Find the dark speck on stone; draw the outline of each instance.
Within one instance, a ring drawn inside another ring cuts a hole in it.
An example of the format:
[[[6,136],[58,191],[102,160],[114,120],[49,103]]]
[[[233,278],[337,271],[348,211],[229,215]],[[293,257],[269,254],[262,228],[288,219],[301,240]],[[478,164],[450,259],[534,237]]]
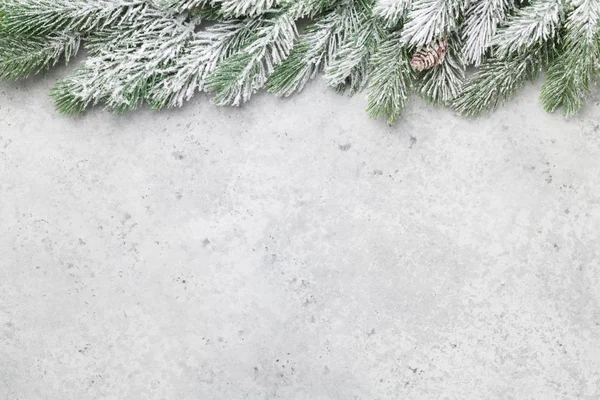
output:
[[[173,152],[172,155],[176,160],[182,160],[186,157],[182,154],[184,153],[178,152]]]
[[[210,244],[210,240],[207,238],[205,239],[204,239],[202,243],[203,243],[204,246],[208,246]]]
[[[348,144],[340,145],[339,148],[341,151],[345,152],[351,149],[351,145],[349,142]]]
[[[413,136],[410,136],[410,140],[409,147],[410,148],[412,149],[417,142],[417,138]]]
[[[374,170],[373,173],[373,175],[383,175],[383,171],[381,170]]]
[[[570,211],[567,207],[564,211],[565,214],[569,214],[570,212]]]

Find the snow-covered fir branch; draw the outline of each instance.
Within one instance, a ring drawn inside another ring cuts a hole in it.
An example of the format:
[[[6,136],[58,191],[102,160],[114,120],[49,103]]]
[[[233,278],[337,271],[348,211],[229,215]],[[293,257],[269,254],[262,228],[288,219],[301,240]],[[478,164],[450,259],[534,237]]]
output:
[[[297,33],[295,21],[287,10],[282,10],[271,16],[261,16],[254,36],[237,52],[220,63],[217,68],[208,78],[205,86],[207,91],[214,93],[213,102],[218,105],[231,105],[238,106],[249,100],[254,93],[264,86],[275,67],[283,62],[292,50]]]
[[[419,74],[417,81],[418,83],[418,93],[424,98],[434,104],[447,104],[457,97],[463,85],[465,76],[465,66],[461,54],[462,43],[458,34],[453,32],[448,38],[448,48],[444,63],[438,67],[427,70]]]
[[[145,98],[147,92],[163,79],[171,64],[184,50],[185,46],[194,34],[194,26],[184,24],[176,18],[167,16],[154,9],[149,8],[134,19],[105,31],[99,31],[89,47],[90,55],[82,67],[78,68],[72,76],[58,82],[52,94],[60,111],[68,115],[80,112],[90,105],[104,103],[108,108],[118,111],[132,110],[138,107]]]
[[[467,9],[466,14],[466,20],[463,28],[462,35],[465,42],[463,50],[464,59],[466,63],[480,65],[484,55],[488,49],[491,39],[496,32],[498,25],[505,22],[508,17],[509,11],[513,9],[515,2],[512,0],[474,0]]]
[[[336,12],[327,14],[319,18],[305,30],[294,47],[289,57],[280,65],[276,68],[267,85],[270,92],[278,96],[288,96],[303,89],[307,82],[330,63],[331,59],[337,52],[347,33],[347,27],[356,22],[356,13],[352,7],[340,7]]]
[[[410,47],[421,47],[450,34],[458,29],[459,25],[459,19],[464,6],[465,0],[415,0],[407,16],[407,22],[403,30],[402,35],[401,42]]]
[[[403,20],[410,9],[413,0],[378,0],[374,8],[374,14],[380,17],[385,21],[387,26],[392,28],[396,26]]]
[[[217,3],[220,7],[224,15],[233,17],[250,16],[257,16],[271,10],[279,4],[281,0],[218,0]]]
[[[364,88],[368,81],[369,63],[369,58],[381,39],[384,31],[382,26],[373,15],[373,2],[369,0],[356,0],[353,5],[353,15],[345,29],[345,33],[336,52],[331,58],[325,68],[325,78],[330,86],[334,88],[339,92],[351,95],[356,93]]]
[[[525,81],[535,79],[548,63],[550,50],[544,45],[539,44],[532,47],[529,52],[518,53],[504,58],[493,58],[484,63],[480,68],[466,83],[461,92],[453,102],[453,107],[461,114],[467,116],[477,116],[487,111],[493,110],[508,100]]]
[[[547,111],[552,112],[562,105],[565,116],[575,115],[581,108],[590,90],[590,85],[599,77],[600,37],[600,2],[593,0],[573,0],[574,8],[567,17],[565,27],[566,33],[565,40],[561,47],[560,54],[551,65],[547,74],[547,79],[542,88],[541,97],[542,103]]]
[[[499,57],[504,57],[511,54],[527,51],[534,46],[541,44],[545,42],[559,34],[559,29],[564,18],[565,10],[565,0],[539,0],[518,10],[515,15],[510,18],[506,27],[501,28],[491,41],[491,45],[495,46],[495,54]]]
[[[2,15],[2,24],[4,32],[15,35],[37,36],[60,32],[91,32],[104,26],[120,24],[132,20],[147,7],[146,0],[97,0],[93,1],[87,0],[3,0],[0,4],[0,15]]]
[[[410,58],[405,48],[398,45],[400,37],[400,32],[392,32],[387,34],[373,55],[371,61],[372,73],[368,91],[368,112],[372,118],[385,117],[388,123],[392,125],[402,113],[407,102],[413,78],[413,73],[409,63]]]
[[[250,38],[254,31],[259,27],[260,21],[255,18],[248,21],[234,20],[222,22],[209,26],[204,30],[196,33],[186,46],[185,51],[177,57],[165,72],[165,76],[161,83],[154,86],[148,95],[148,101],[155,108],[182,106],[184,102],[192,98],[197,91],[203,90],[208,77],[216,69],[220,62],[236,53]]]
[[[66,64],[78,53],[81,42],[81,37],[77,34],[53,34],[48,36],[31,38],[26,41],[21,38],[9,37],[4,37],[0,38],[0,79],[16,79],[36,74],[43,70],[48,69],[54,66],[63,58]]]

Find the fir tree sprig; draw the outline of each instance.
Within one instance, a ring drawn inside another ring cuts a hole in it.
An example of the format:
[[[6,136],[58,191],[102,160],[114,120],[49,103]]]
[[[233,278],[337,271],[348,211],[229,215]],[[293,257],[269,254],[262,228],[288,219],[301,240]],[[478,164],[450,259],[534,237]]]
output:
[[[461,52],[463,47],[462,42],[458,34],[454,33],[447,38],[448,48],[444,62],[439,66],[420,73],[417,79],[418,84],[417,87],[418,93],[424,98],[434,104],[439,105],[446,105],[459,95],[464,83],[465,75],[465,66]]]
[[[492,38],[495,35],[498,25],[505,22],[509,15],[509,11],[514,8],[515,2],[511,0],[474,0],[469,6],[466,12],[466,18],[462,34],[465,42],[463,50],[463,55],[465,63],[470,64],[480,65],[484,56],[488,49]]]
[[[384,116],[389,124],[393,124],[402,113],[407,102],[413,79],[413,73],[409,63],[410,59],[406,48],[398,45],[400,38],[400,32],[393,32],[387,34],[374,53],[371,60],[372,72],[371,79],[368,91],[368,106],[367,110],[372,118]]]
[[[354,0],[354,16],[352,25],[345,26],[346,33],[340,43],[339,48],[332,56],[325,68],[324,74],[328,84],[339,92],[352,95],[362,90],[367,84],[369,72],[369,58],[381,40],[385,31],[383,26],[373,14],[373,0]]]
[[[465,0],[459,0],[450,1],[446,0],[421,0],[413,2],[411,10],[408,12],[407,21],[403,30],[401,42],[410,47],[420,47],[429,44],[435,40],[448,35],[457,30],[459,26],[461,13],[465,5]]]
[[[214,93],[213,102],[218,105],[229,105],[238,106],[249,100],[254,93],[263,87],[276,66],[282,63],[288,56],[292,49],[297,33],[294,14],[286,10],[280,10],[273,16],[268,15],[259,17],[256,33],[244,44],[241,50],[221,62],[213,73],[208,77],[205,87],[208,92]]]
[[[195,33],[183,52],[179,55],[165,71],[164,79],[152,88],[148,94],[148,101],[153,108],[176,107],[182,106],[184,102],[190,100],[196,92],[203,90],[207,79],[222,61],[236,53],[243,44],[247,43],[260,24],[260,20],[254,19],[247,21],[237,19],[217,23],[208,27],[202,31]]]
[[[121,112],[136,109],[155,85],[159,84],[165,72],[169,70],[172,61],[178,57],[194,33],[194,26],[186,25],[180,20],[161,13],[154,9],[148,9],[143,13],[138,14],[134,20],[107,31],[99,31],[89,47],[90,55],[82,67],[78,68],[72,76],[58,82],[53,89],[52,94],[60,111],[68,115],[77,114],[89,106],[103,103],[110,109]],[[159,36],[162,40],[148,40]]]
[[[553,112],[561,105],[565,116],[572,116],[580,110],[590,90],[590,84],[598,79],[600,52],[600,2],[591,0],[575,0],[573,9],[568,16],[565,28],[566,32],[565,41],[562,45],[560,54],[551,65],[547,74],[547,79],[542,88],[541,97],[542,104],[547,111]]]
[[[514,15],[510,17],[506,26],[501,28],[492,40],[490,45],[494,46],[494,53],[497,57],[502,58],[510,55],[529,51],[531,48],[544,43],[558,35],[560,26],[563,23],[565,11],[565,0],[538,0],[529,5],[519,9]]]
[[[252,17],[263,14],[268,11],[272,11],[279,4],[281,0],[218,0],[218,3],[224,15],[237,18],[237,17],[248,16]]]
[[[325,66],[329,64],[333,55],[337,53],[340,44],[343,40],[346,33],[346,28],[356,20],[354,10],[347,7],[341,7],[335,11],[320,17],[305,30],[294,47],[290,55],[282,64],[277,67],[267,83],[268,91],[278,96],[289,96],[294,93],[302,90],[309,80],[315,77]]]
[[[176,12],[188,12],[209,5],[210,0],[153,0],[154,5],[158,7]]]
[[[0,4],[0,12],[3,35],[40,36],[62,32],[78,33],[83,32],[91,32],[100,28],[129,21],[137,15],[143,8],[147,7],[146,0],[97,0],[93,1],[85,0],[3,0]]]
[[[518,53],[502,58],[493,58],[484,63],[480,68],[466,83],[457,97],[453,102],[453,107],[461,114],[467,116],[478,116],[486,111],[490,111],[501,105],[513,95],[526,81],[536,78],[548,64],[551,58],[552,52],[547,46],[538,44],[525,53]]]
[[[7,79],[15,80],[39,73],[40,71],[49,69],[57,64],[61,58],[67,63],[78,53],[81,43],[81,37],[77,34],[53,34],[48,36],[29,38],[26,40],[23,38],[8,36],[0,38],[0,80]]]
[[[387,27],[392,28],[396,27],[401,21],[403,21],[411,7],[412,0],[378,0],[373,11],[374,14],[385,21]]]

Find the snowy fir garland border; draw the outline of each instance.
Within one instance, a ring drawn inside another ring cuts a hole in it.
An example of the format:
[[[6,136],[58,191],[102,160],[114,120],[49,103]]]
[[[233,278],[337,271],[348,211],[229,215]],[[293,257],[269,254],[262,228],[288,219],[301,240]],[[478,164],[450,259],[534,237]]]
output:
[[[84,47],[87,54],[83,64],[68,77],[57,82],[51,92],[58,110],[67,115],[78,114],[94,104],[119,112],[133,110],[145,104],[157,109],[180,106],[198,91],[208,92],[216,105],[241,105],[263,88],[277,96],[288,96],[302,90],[307,82],[319,74],[337,91],[351,95],[366,89],[370,116],[376,118],[382,116],[391,124],[401,115],[412,91],[433,103],[448,105],[465,116],[476,116],[504,104],[525,82],[545,73],[545,80],[540,95],[543,107],[550,113],[561,107],[566,116],[574,115],[581,109],[593,85],[600,75],[600,0],[199,0],[0,0],[0,79],[21,79],[48,69],[62,61],[67,63]],[[473,66],[475,73],[465,74]]]

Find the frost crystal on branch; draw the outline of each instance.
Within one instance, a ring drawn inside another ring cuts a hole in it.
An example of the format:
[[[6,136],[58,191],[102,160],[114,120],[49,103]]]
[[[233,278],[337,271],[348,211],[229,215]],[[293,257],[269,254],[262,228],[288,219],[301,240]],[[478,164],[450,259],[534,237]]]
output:
[[[210,0],[152,0],[157,7],[175,11],[180,12],[190,11],[201,7],[209,4]]]

